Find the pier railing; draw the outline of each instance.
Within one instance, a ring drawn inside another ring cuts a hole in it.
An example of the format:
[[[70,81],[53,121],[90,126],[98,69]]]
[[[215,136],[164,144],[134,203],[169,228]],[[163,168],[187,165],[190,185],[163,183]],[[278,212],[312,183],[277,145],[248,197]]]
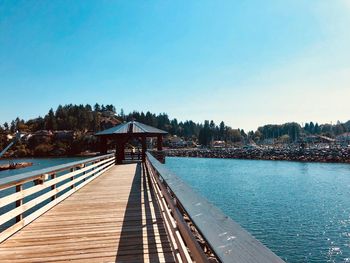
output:
[[[114,165],[115,159],[114,154],[110,154],[82,160],[31,172],[24,173],[0,179],[0,243],[25,226],[81,188],[102,174]]]
[[[167,169],[149,153],[147,153],[146,166],[151,178],[166,227],[168,234],[172,240],[173,249],[179,261],[188,262],[194,261],[199,262],[217,261],[222,262],[242,262],[279,263],[284,261],[276,255],[221,211],[193,190],[178,177]]]

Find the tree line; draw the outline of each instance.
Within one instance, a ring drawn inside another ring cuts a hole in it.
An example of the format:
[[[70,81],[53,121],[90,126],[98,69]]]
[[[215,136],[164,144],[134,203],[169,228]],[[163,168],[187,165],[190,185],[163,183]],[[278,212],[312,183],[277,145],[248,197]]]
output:
[[[15,147],[21,147],[24,156],[30,151],[35,155],[35,149],[38,148],[37,152],[45,156],[45,152],[60,151],[66,154],[73,154],[77,151],[92,149],[96,149],[97,145],[96,138],[92,135],[97,132],[111,127],[119,123],[126,121],[135,120],[143,123],[166,131],[171,135],[175,135],[184,139],[193,141],[204,146],[209,146],[213,141],[218,140],[231,144],[238,143],[263,143],[267,140],[272,139],[280,139],[286,142],[297,142],[301,136],[310,135],[322,135],[335,138],[334,137],[345,132],[350,132],[350,121],[345,123],[329,124],[307,123],[302,127],[300,124],[293,122],[280,125],[265,125],[247,133],[242,129],[235,129],[226,125],[222,120],[218,125],[212,120],[206,120],[202,123],[197,123],[191,120],[179,121],[175,118],[171,119],[166,113],[155,114],[148,111],[144,112],[135,111],[125,114],[122,108],[118,113],[114,105],[105,105],[96,103],[95,105],[75,105],[71,104],[65,105],[59,105],[55,110],[51,108],[45,116],[32,119],[26,121],[22,119],[17,118],[11,122],[0,125],[0,149],[5,148],[7,141],[6,134],[13,133],[18,130],[22,132],[33,133],[44,130],[51,131],[74,131],[77,135],[74,139],[59,141],[58,139],[45,142],[37,142],[29,141],[30,146],[20,144]]]
[[[289,138],[289,142],[295,142],[299,140],[301,136],[316,135],[320,135],[325,136],[330,138],[334,138],[339,135],[350,131],[350,121],[345,123],[341,123],[338,121],[335,125],[329,124],[320,124],[312,122],[307,123],[302,127],[300,124],[293,122],[280,125],[266,125],[258,128],[256,132],[252,136],[254,140],[258,142],[269,139],[276,139],[287,136]]]

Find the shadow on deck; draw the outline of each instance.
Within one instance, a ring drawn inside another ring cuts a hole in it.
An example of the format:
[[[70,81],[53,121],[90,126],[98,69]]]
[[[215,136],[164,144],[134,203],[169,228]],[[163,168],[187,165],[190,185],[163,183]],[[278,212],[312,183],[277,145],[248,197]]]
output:
[[[130,193],[127,204],[121,232],[119,244],[116,257],[116,262],[174,262],[171,248],[160,213],[159,207],[155,198],[154,193],[149,183],[150,181],[149,177],[143,164],[138,163],[136,169]]]

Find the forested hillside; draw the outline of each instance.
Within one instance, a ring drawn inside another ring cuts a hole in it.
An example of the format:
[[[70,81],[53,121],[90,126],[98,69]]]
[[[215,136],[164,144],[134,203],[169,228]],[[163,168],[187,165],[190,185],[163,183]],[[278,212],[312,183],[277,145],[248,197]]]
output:
[[[206,120],[202,123],[196,123],[190,120],[183,121],[179,121],[175,118],[171,119],[166,113],[155,114],[150,112],[138,112],[136,111],[126,114],[121,109],[118,113],[114,105],[100,105],[96,103],[94,106],[88,104],[84,105],[59,105],[56,110],[50,109],[47,114],[43,117],[27,120],[17,118],[10,123],[5,123],[0,126],[0,149],[4,148],[8,142],[7,136],[17,131],[21,131],[30,135],[27,140],[17,144],[13,149],[17,156],[40,155],[70,155],[79,153],[88,150],[93,151],[98,149],[97,139],[92,135],[101,130],[106,129],[126,121],[135,120],[158,128],[167,131],[171,136],[175,136],[192,141],[204,146],[209,146],[212,141],[218,140],[227,142],[228,144],[263,143],[270,139],[273,139],[288,143],[299,141],[299,137],[311,135],[321,135],[333,138],[340,134],[350,131],[350,121],[343,123],[338,122],[336,125],[327,124],[307,123],[302,128],[300,124],[293,122],[280,125],[267,125],[260,127],[255,131],[250,131],[247,133],[242,129],[235,129],[228,126],[222,121],[218,124],[213,121]]]

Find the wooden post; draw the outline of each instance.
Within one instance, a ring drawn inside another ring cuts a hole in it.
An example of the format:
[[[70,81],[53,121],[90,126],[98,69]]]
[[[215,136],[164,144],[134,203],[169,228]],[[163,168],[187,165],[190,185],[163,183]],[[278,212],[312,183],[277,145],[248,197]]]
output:
[[[116,149],[116,164],[122,164],[124,159],[124,150],[125,144],[123,140],[121,139],[119,139],[115,142],[117,142]]]
[[[107,148],[107,138],[103,136],[101,136],[100,139],[100,154],[107,154],[108,149]]]
[[[22,206],[23,203],[23,199],[20,199],[16,201],[16,208]],[[23,214],[22,213],[17,216],[16,217],[16,223],[21,221],[23,217]],[[20,192],[22,191],[22,187],[23,187],[21,183],[20,185],[16,185],[16,192]]]
[[[76,169],[72,168],[71,167],[70,172],[72,172]],[[71,179],[72,182],[74,180],[74,176],[72,176]],[[71,184],[71,189],[75,188],[74,187],[74,183],[72,186]]]
[[[52,180],[56,178],[56,174],[52,174],[50,177],[51,181]],[[54,190],[56,188],[56,184],[55,184],[51,186],[51,190]],[[54,195],[51,197],[51,201],[52,201],[56,199],[56,195]]]
[[[124,159],[125,161],[125,147],[126,143],[124,139],[121,144],[121,148],[120,146],[121,150],[121,157],[122,163]]]
[[[157,138],[157,149],[158,151],[162,151],[162,135],[158,135]]]
[[[146,158],[146,152],[147,148],[146,143],[146,136],[142,136],[142,162],[145,162]]]
[[[95,170],[95,167],[91,169],[92,171]],[[94,163],[96,162],[92,162],[92,165],[96,164]]]
[[[119,162],[119,158],[118,149],[119,151],[118,147],[119,147],[117,142],[115,149],[115,163],[116,165],[120,163],[117,162]]]
[[[156,153],[157,158],[161,163],[165,163],[165,155],[162,151],[162,142],[163,138],[162,135],[158,135],[157,138],[157,155]]]

